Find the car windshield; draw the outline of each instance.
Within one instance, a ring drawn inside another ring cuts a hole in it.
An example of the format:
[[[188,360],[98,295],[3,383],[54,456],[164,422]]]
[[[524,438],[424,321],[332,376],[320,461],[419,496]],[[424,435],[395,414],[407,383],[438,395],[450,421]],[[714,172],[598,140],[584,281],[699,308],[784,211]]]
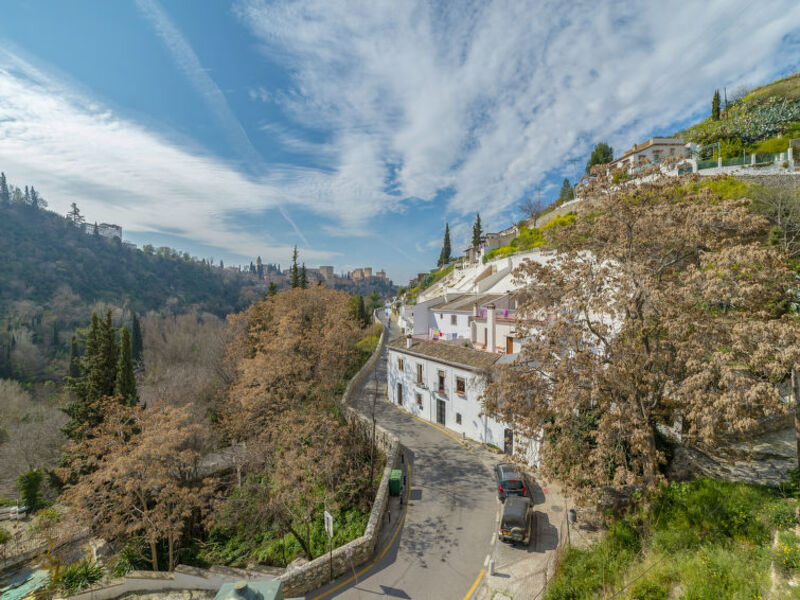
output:
[[[507,490],[516,491],[523,489],[523,484],[521,480],[517,479],[509,479],[511,480],[506,480],[502,482],[502,487]]]

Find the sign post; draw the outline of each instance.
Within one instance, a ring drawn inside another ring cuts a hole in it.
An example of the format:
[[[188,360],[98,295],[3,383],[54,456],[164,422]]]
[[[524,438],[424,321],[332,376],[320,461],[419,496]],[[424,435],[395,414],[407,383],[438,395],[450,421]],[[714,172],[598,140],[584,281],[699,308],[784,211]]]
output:
[[[333,574],[332,551],[333,525],[333,518],[331,514],[326,510],[324,512],[324,524],[325,530],[329,538],[329,548],[330,580],[333,581]]]

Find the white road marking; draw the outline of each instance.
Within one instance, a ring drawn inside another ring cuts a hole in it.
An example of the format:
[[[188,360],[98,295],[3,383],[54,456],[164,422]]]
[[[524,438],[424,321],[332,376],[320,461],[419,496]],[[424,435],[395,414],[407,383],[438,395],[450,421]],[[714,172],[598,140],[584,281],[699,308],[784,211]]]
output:
[[[496,534],[493,534],[491,540],[490,545],[493,546],[494,546],[497,538]]]
[[[484,568],[487,567],[490,559],[490,555],[487,555],[484,562]]]

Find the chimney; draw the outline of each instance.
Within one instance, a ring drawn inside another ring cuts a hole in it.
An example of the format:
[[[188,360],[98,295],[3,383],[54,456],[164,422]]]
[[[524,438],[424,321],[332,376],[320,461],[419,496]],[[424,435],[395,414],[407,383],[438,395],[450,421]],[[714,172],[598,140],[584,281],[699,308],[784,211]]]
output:
[[[495,304],[492,303],[487,306],[487,316],[486,325],[488,334],[487,335],[487,351],[491,352],[495,352],[496,344],[496,331]]]
[[[475,303],[473,303],[473,317],[477,317],[478,315],[478,306],[477,302]]]
[[[406,337],[406,348],[409,349],[411,348],[413,341],[412,335],[410,334],[409,333]]]

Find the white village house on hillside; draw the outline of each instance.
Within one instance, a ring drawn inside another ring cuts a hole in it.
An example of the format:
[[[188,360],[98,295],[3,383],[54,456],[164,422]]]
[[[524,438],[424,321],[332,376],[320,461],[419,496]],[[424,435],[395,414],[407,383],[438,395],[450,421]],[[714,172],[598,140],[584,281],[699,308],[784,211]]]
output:
[[[509,454],[515,453],[534,463],[538,452],[538,443],[531,444],[515,435],[512,428],[483,414],[482,397],[486,387],[488,371],[511,358],[497,353],[488,353],[450,342],[437,342],[421,340],[406,336],[388,343],[387,388],[388,400],[409,413],[447,428],[470,439],[495,446]]]

